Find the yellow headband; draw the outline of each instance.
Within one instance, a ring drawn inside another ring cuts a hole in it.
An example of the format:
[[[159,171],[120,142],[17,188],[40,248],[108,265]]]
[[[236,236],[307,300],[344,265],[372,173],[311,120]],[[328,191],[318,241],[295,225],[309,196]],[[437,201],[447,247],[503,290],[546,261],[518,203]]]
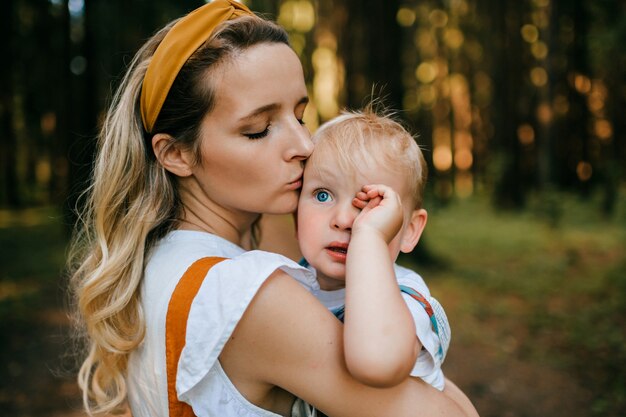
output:
[[[142,121],[146,131],[151,132],[169,91],[180,70],[189,58],[209,37],[217,25],[224,21],[245,15],[254,15],[245,5],[232,0],[214,0],[188,14],[177,22],[170,30],[158,46],[150,62],[143,80],[140,103]]]

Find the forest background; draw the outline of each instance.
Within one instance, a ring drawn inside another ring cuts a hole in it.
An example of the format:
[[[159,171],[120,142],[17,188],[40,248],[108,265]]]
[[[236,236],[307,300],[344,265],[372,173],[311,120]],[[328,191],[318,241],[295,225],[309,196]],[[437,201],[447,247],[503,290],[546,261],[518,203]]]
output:
[[[418,250],[400,260],[420,271],[446,308],[453,327],[452,347],[443,371],[469,394],[482,416],[626,416],[626,88],[626,2],[622,0],[384,0],[249,0],[245,4],[284,25],[303,64],[311,100],[305,119],[311,131],[346,107],[361,108],[375,90],[418,137],[430,166],[426,203],[431,218]],[[200,5],[203,1],[5,0],[0,3],[1,56],[0,83],[0,414],[19,416],[81,415],[73,372],[65,296],[64,260],[78,194],[89,180],[98,128],[112,94],[134,52],[156,29]],[[266,233],[265,246],[297,256],[291,236],[289,219],[269,219],[278,232]]]

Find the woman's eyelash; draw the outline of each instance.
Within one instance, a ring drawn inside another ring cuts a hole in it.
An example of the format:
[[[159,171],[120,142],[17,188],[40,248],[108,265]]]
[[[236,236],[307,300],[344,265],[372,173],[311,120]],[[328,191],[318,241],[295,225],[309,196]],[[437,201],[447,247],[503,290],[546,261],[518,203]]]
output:
[[[269,124],[263,131],[254,133],[244,133],[244,137],[245,136],[250,139],[259,139],[263,138],[267,136],[269,132]]]

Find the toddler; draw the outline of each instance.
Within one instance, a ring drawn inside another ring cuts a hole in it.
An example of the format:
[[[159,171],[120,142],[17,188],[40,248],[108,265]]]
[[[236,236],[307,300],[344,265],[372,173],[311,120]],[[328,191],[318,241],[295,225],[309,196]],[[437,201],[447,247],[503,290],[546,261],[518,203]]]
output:
[[[441,367],[449,345],[450,328],[445,314],[419,274],[394,264],[399,252],[410,253],[417,244],[427,222],[427,213],[422,207],[422,197],[427,169],[421,150],[410,133],[389,116],[379,115],[369,109],[362,112],[347,112],[323,125],[314,135],[315,150],[306,163],[297,216],[297,233],[301,251],[308,266],[315,269],[320,288],[315,294],[335,315],[344,321],[344,351],[348,370],[358,380],[372,386],[383,387],[395,385],[409,376],[419,377],[439,390],[443,390],[445,381]]]

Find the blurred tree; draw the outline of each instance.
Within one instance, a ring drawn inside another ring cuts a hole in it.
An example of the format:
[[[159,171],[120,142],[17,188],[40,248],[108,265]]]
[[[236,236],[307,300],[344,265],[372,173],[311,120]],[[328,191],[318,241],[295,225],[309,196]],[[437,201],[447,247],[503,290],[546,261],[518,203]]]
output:
[[[103,21],[102,17],[95,14],[95,5],[98,0],[85,0],[81,8],[70,10],[70,37],[72,41],[70,49],[70,59],[69,66],[72,74],[69,88],[72,104],[68,122],[69,188],[69,194],[67,199],[69,222],[74,225],[74,210],[77,206],[80,193],[86,188],[90,177],[95,149],[95,134],[98,121],[98,114],[96,90],[97,81],[95,75],[96,69],[95,60],[94,35],[98,23]]]
[[[55,29],[52,33],[53,40],[51,53],[54,57],[53,64],[49,70],[57,81],[52,86],[57,92],[51,96],[53,101],[51,113],[54,123],[52,129],[51,168],[50,195],[53,203],[63,205],[68,194],[68,179],[69,163],[68,159],[69,139],[69,119],[73,105],[70,90],[71,83],[70,60],[70,17],[68,0],[63,0],[58,8],[53,10],[53,15],[57,15]]]
[[[594,123],[593,132],[599,142],[599,150],[600,162],[596,165],[597,179],[604,191],[602,207],[606,214],[611,214],[614,210],[617,201],[620,181],[624,179],[626,162],[626,118],[622,117],[626,102],[626,74],[623,70],[626,66],[626,3],[605,0],[588,4],[588,8],[594,24],[591,29],[589,39],[589,59],[596,77],[604,83],[606,94],[606,101],[600,103],[592,97],[591,102],[594,114],[597,118]]]
[[[3,204],[13,208],[20,205],[21,200],[19,196],[17,170],[17,163],[16,134],[13,127],[14,85],[13,81],[14,69],[14,44],[16,40],[14,33],[15,28],[14,21],[14,1],[4,1],[0,6],[0,35],[4,41],[0,43],[0,55],[10,58],[4,60],[4,64],[0,66],[0,182],[0,198]]]
[[[520,124],[520,119],[528,117],[528,102],[524,92],[525,81],[522,71],[528,67],[523,65],[522,54],[522,40],[520,36],[520,30],[522,26],[524,6],[524,2],[501,2],[496,0],[491,2],[491,10],[495,10],[498,17],[496,37],[502,40],[497,51],[496,65],[493,75],[495,85],[494,98],[500,110],[494,116],[494,124],[495,152],[499,152],[501,158],[503,162],[502,170],[494,191],[494,197],[497,205],[501,207],[521,207],[525,201],[525,189],[526,177],[523,170],[524,156],[523,149],[521,149],[517,131]]]
[[[400,28],[396,20],[396,16],[400,2],[396,0],[390,0],[383,2],[375,0],[344,0],[348,19],[340,36],[343,41],[340,49],[345,65],[346,87],[346,103],[348,107],[359,108],[366,104],[365,101],[370,95],[375,84],[385,97],[386,104],[397,111],[402,108],[402,100],[403,94],[401,57],[403,36]]]
[[[591,162],[592,157],[590,148],[592,139],[589,121],[590,121],[587,98],[591,90],[591,80],[592,76],[588,59],[588,36],[590,21],[585,1],[580,0],[562,1],[555,2],[556,12],[565,27],[571,26],[568,30],[572,32],[572,37],[565,50],[565,57],[567,61],[567,77],[568,93],[569,109],[566,122],[561,125],[560,134],[557,135],[558,145],[557,152],[559,169],[557,180],[559,185],[563,187],[582,186],[582,190],[588,191],[589,179],[585,173],[581,174],[582,167]]]

